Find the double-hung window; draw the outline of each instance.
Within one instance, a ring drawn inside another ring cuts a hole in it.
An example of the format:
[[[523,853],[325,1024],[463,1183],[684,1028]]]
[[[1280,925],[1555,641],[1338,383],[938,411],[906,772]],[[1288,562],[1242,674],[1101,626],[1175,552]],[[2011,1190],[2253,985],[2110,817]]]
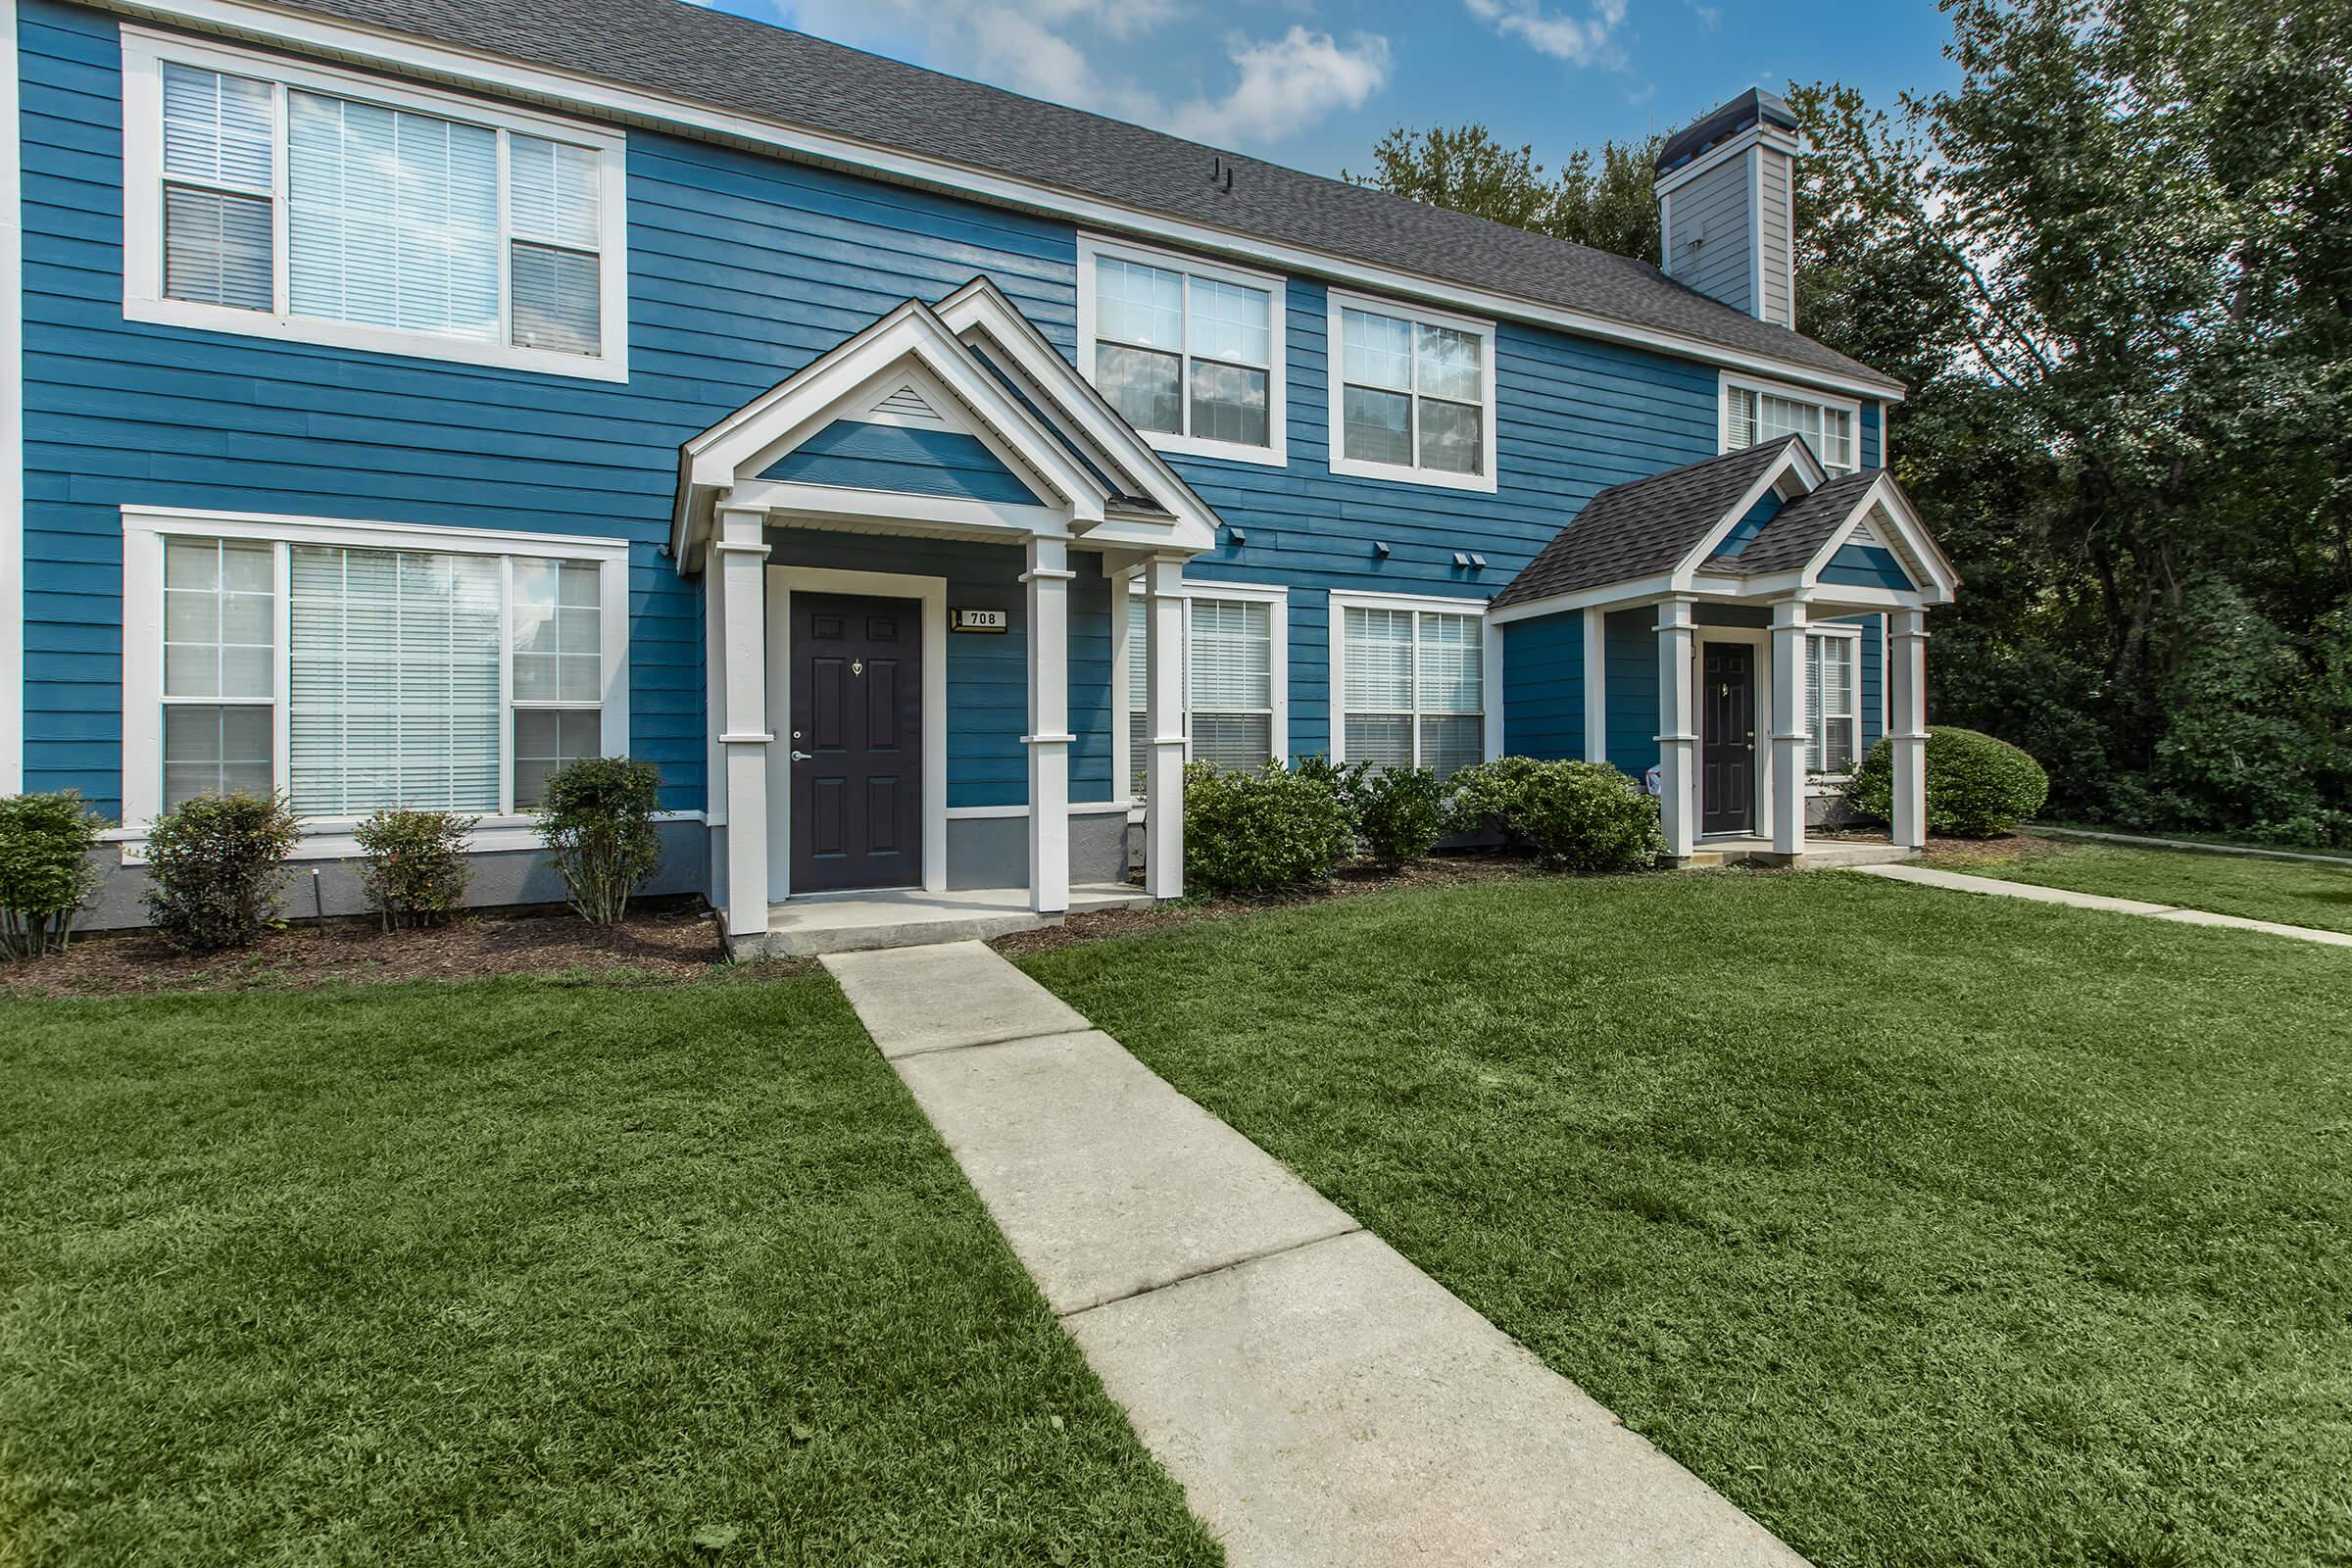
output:
[[[1494,487],[1494,390],[1492,326],[1335,293],[1331,297],[1333,470],[1489,490]]]
[[[626,374],[621,137],[398,84],[125,28],[125,314],[136,319],[609,378]]]
[[[626,753],[625,548],[603,541],[131,511],[126,515],[126,595],[151,607],[125,615],[125,819],[136,824],[204,794],[283,792],[304,819],[346,821],[385,808],[444,809],[497,818],[535,807],[556,768],[581,758]]]
[[[1185,727],[1189,759],[1228,769],[1251,769],[1288,754],[1285,740],[1287,661],[1282,637],[1287,618],[1287,598],[1283,590],[1205,585],[1186,592]],[[1127,767],[1132,795],[1141,800],[1146,790],[1151,735],[1148,710],[1149,604],[1140,589],[1130,589],[1127,601],[1126,681]]]
[[[1839,632],[1811,634],[1807,640],[1806,689],[1809,772],[1839,777],[1852,772],[1858,746],[1857,671],[1860,636]]]
[[[1080,319],[1084,368],[1092,382],[1130,423],[1158,449],[1269,463],[1284,462],[1281,279],[1216,267],[1158,252],[1109,247],[1087,238],[1080,247]]]
[[[1823,467],[1832,474],[1854,472],[1857,466],[1856,430],[1857,407],[1849,403],[1828,403],[1757,385],[1726,379],[1723,389],[1723,451],[1730,452],[1794,435],[1802,436]]]
[[[1485,758],[1483,621],[1479,612],[1376,602],[1345,603],[1335,598],[1335,683],[1341,710],[1334,728],[1335,754],[1341,760],[1429,768],[1443,777]]]

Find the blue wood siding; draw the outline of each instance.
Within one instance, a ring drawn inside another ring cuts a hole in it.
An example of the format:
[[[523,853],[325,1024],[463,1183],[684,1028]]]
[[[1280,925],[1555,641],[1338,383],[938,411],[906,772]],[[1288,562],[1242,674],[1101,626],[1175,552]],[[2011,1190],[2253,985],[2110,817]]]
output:
[[[1328,297],[1321,284],[1294,278],[1288,287],[1288,463],[1282,467],[1178,455],[1169,461],[1226,522],[1243,528],[1248,542],[1237,547],[1221,532],[1217,549],[1195,560],[1187,573],[1215,580],[1289,585],[1291,755],[1326,752],[1330,746],[1330,592],[1335,589],[1489,599],[1601,488],[1713,455],[1718,441],[1718,380],[1710,368],[1502,323],[1497,331],[1497,492],[1491,494],[1330,473]],[[1485,554],[1484,570],[1454,566],[1456,551]]]
[[[112,810],[120,800],[121,528],[124,503],[598,535],[629,541],[633,751],[661,764],[669,808],[704,806],[707,736],[701,595],[658,555],[667,536],[679,444],[911,297],[934,301],[986,272],[1061,352],[1076,360],[1076,232],[1067,225],[649,131],[628,131],[630,368],[625,385],[123,321],[122,315],[120,70],[115,21],[55,0],[24,0],[20,12],[24,153],[26,455],[26,762],[32,788],[77,787]],[[1508,323],[1496,328],[1498,488],[1492,494],[1329,472],[1327,295],[1320,282],[1294,278],[1285,291],[1288,460],[1279,467],[1179,455],[1168,460],[1247,543],[1223,531],[1193,576],[1289,588],[1289,746],[1295,757],[1330,748],[1330,592],[1352,589],[1487,600],[1599,489],[1715,454],[1719,381],[1714,368]],[[790,550],[812,563],[947,574],[956,602],[1015,612],[1009,636],[951,638],[951,806],[1016,805],[1026,792],[1017,563],[1009,549],[795,533]],[[797,477],[1001,500],[1014,475],[865,424],[808,454]],[[1083,554],[1072,605],[1073,797],[1108,799],[1112,717],[1108,585]],[[1655,759],[1655,645],[1645,610],[1609,621],[1610,759],[1638,774]],[[1876,457],[1876,406],[1862,418],[1863,461]],[[1504,678],[1545,673],[1536,652]],[[1484,554],[1484,569],[1455,566],[1455,551]]]
[[[1500,628],[1503,651],[1504,754],[1551,760],[1582,760],[1584,753],[1585,671],[1582,611],[1510,622]]]
[[[1750,509],[1727,535],[1715,553],[1719,556],[1736,559],[1782,509],[1785,504],[1776,493],[1768,491]]]
[[[983,270],[1065,352],[1075,335],[1074,236],[1060,225],[696,142],[631,129],[628,150],[631,377],[624,385],[129,322],[122,318],[120,51],[113,19],[45,0],[20,7],[24,241],[26,771],[29,788],[77,787],[109,812],[120,809],[121,508],[123,503],[599,535],[630,541],[632,750],[662,766],[666,807],[704,806],[706,753],[700,592],[656,554],[667,536],[679,444],[911,296],[935,301]]]
[[[1895,557],[1882,546],[1849,544],[1840,547],[1821,571],[1819,579],[1823,584],[1878,587],[1901,590],[1914,586]]]
[[[1659,760],[1656,738],[1659,719],[1656,612],[1648,608],[1608,613],[1604,624],[1605,691],[1605,728],[1608,761],[1639,779]]]
[[[948,807],[1016,806],[1027,802],[1027,648],[1023,552],[1016,547],[796,530],[771,531],[771,564],[943,577],[950,607],[1006,611],[1010,629],[1004,633],[955,633],[938,626],[930,634],[947,638]],[[1110,800],[1113,723],[1110,585],[1094,557],[1074,558],[1069,619],[1069,672],[1071,718],[1070,797],[1074,802]]]
[[[761,478],[862,488],[935,497],[1025,506],[1043,505],[1041,499],[979,439],[964,432],[840,419],[819,430],[764,471]]]
[[[1860,711],[1861,750],[1865,756],[1884,734],[1885,656],[1885,616],[1873,615],[1853,618],[1863,627],[1858,675]]]
[[[1881,404],[1874,400],[1866,400],[1861,404],[1859,464],[1864,468],[1879,466],[1886,462],[1883,441],[1884,420]]]

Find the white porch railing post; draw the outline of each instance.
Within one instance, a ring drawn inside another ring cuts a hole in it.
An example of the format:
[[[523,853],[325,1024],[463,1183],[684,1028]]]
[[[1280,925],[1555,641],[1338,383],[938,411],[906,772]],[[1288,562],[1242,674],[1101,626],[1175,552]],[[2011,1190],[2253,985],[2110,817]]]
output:
[[[1891,837],[1895,846],[1923,849],[1927,841],[1926,785],[1925,654],[1927,638],[1922,611],[1896,611],[1890,615],[1889,655],[1892,783]]]
[[[1147,723],[1149,755],[1147,789],[1147,891],[1156,899],[1177,899],[1184,893],[1184,736],[1183,732],[1184,601],[1181,596],[1182,561],[1156,557],[1147,563],[1141,576],[1147,595],[1148,639]]]
[[[1808,733],[1805,696],[1808,612],[1802,600],[1785,600],[1772,606],[1771,638],[1771,750],[1772,836],[1776,854],[1794,857],[1805,852]]]
[[[726,930],[731,937],[764,936],[768,928],[768,751],[773,735],[767,708],[767,681],[764,514],[758,510],[721,508],[710,551],[724,617],[723,666],[713,674],[724,721],[718,739],[723,758],[727,841]]]
[[[1582,611],[1584,712],[1583,760],[1592,762],[1607,762],[1606,675],[1606,612],[1596,606]]]
[[[1690,599],[1670,598],[1660,601],[1656,625],[1659,677],[1658,694],[1660,724],[1656,739],[1660,752],[1661,824],[1670,858],[1686,860],[1695,852],[1696,820],[1694,808],[1696,736],[1693,698],[1694,606]]]
[[[1069,787],[1068,598],[1073,573],[1067,566],[1067,540],[1033,536],[1028,543],[1027,569],[1020,578],[1026,586],[1028,723],[1029,877],[1032,908],[1039,913],[1063,913],[1069,906]]]

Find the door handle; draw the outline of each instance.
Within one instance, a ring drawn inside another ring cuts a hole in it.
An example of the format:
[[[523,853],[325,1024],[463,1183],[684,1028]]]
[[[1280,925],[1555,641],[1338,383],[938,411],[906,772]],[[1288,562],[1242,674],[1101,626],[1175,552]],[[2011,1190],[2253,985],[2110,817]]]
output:
[[[797,761],[812,760],[812,754],[794,749],[789,754],[791,760]]]

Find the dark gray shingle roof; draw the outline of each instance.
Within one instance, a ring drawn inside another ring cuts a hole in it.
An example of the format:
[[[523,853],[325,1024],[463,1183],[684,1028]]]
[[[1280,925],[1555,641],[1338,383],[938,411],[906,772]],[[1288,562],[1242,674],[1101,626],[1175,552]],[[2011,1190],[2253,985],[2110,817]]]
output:
[[[1601,490],[1492,602],[1496,607],[1667,572],[1682,562],[1761,477],[1798,436],[1788,436]]]
[[[1714,558],[1707,564],[1710,568],[1753,576],[1802,567],[1885,470],[1873,468],[1832,478],[1813,491],[1789,503],[1775,514],[1736,558]]]
[[[997,89],[678,0],[290,0],[295,9],[403,32],[885,147],[981,168],[1027,182],[1350,260],[1357,260],[1855,378],[1898,392],[1901,384],[1803,336],[1723,306],[1635,261],[1207,147],[1135,125]],[[1231,190],[1211,175],[1217,156],[1235,169]]]

